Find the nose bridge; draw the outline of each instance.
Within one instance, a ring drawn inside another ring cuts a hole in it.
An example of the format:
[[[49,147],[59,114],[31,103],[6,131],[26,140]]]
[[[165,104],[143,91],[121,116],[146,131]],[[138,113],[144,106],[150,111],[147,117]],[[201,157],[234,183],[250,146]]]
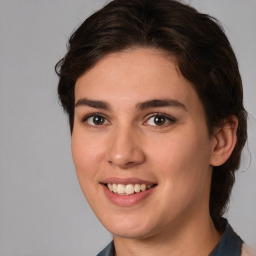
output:
[[[112,164],[117,166],[121,168],[128,168],[141,163],[144,161],[144,155],[140,143],[138,131],[131,125],[120,125],[114,129],[111,144],[109,150],[109,157],[108,161]]]

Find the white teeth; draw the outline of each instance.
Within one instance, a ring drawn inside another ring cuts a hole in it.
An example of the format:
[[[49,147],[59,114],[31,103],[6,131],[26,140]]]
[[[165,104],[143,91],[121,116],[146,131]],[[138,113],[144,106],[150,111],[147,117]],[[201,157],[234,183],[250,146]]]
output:
[[[111,184],[107,184],[108,187],[110,191],[113,191],[113,185]]]
[[[125,189],[126,189],[124,185],[122,184],[118,184],[117,187],[117,193],[120,194],[124,194],[125,193]]]
[[[141,190],[144,191],[146,190],[146,185],[144,184],[141,185]]]
[[[136,193],[138,193],[142,191],[146,191],[146,190],[151,188],[154,185],[138,184],[134,184],[136,185],[130,184],[126,185],[120,184],[112,184],[108,183],[107,186],[111,192],[113,192],[120,195],[130,195]]]
[[[113,184],[112,189],[113,187],[113,192],[116,193],[117,193],[117,185],[115,184]]]
[[[125,193],[129,195],[134,193],[134,186],[132,184],[128,184],[130,185],[127,185],[125,189]]]
[[[141,186],[139,184],[135,184],[135,186],[134,190],[136,193],[140,192],[140,190]]]

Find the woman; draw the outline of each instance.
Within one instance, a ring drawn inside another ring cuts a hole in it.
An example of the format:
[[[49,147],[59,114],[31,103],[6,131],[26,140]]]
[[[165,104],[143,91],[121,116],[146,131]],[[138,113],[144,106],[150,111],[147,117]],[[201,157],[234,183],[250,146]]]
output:
[[[246,122],[246,112],[243,106],[242,84],[236,58],[228,40],[217,21],[208,15],[199,13],[191,7],[172,0],[114,0],[86,20],[70,37],[68,54],[55,66],[59,77],[59,97],[64,109],[68,113],[72,138],[72,154],[79,182],[84,195],[98,219],[113,235],[113,240],[99,255],[246,255],[247,250],[242,241],[223,217],[234,181],[234,173],[239,167],[241,151],[247,139]]]

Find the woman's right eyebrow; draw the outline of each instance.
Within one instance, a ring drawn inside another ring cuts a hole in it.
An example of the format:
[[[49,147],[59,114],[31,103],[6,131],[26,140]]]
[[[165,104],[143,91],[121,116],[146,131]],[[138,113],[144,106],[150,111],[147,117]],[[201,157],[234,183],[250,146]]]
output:
[[[86,98],[81,98],[83,99],[80,99],[76,102],[75,107],[84,106],[88,106],[94,108],[102,109],[106,110],[110,110],[110,106],[107,102],[96,100],[90,100]]]

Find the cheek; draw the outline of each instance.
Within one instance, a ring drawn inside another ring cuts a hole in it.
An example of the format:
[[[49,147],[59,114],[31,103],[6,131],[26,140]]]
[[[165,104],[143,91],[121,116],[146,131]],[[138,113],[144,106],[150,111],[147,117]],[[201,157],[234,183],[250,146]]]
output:
[[[151,166],[153,166],[154,170],[159,173],[163,183],[172,191],[179,190],[179,194],[176,194],[177,197],[185,197],[193,190],[198,190],[204,189],[204,184],[208,183],[208,175],[210,156],[210,145],[208,136],[206,132],[195,132],[194,134],[182,133],[171,136],[164,141],[155,142],[150,153],[151,157]]]
[[[156,166],[165,166],[170,165],[170,167],[175,169],[187,166],[193,167],[194,165],[198,166],[204,166],[209,164],[210,150],[209,144],[208,142],[209,138],[202,138],[202,136],[197,134],[190,135],[182,134],[175,134],[169,137],[162,140],[158,140],[152,141],[152,145],[150,146],[151,150],[148,154],[151,154],[151,159],[155,159],[151,162],[156,162]]]
[[[96,182],[95,174],[96,172],[97,165],[99,154],[99,143],[96,143],[92,138],[88,137],[88,138],[81,132],[74,130],[73,135],[72,133],[71,145],[73,161],[76,169],[77,177],[84,194],[86,194],[86,192],[85,188],[87,188]]]
[[[95,184],[97,183],[96,176],[96,167],[95,163],[97,162],[95,158],[95,153],[97,151],[90,142],[84,138],[79,134],[73,133],[71,143],[72,155],[79,184],[84,196],[91,207],[93,206],[93,202],[95,197]]]
[[[78,170],[83,170],[84,172],[88,171],[88,167],[90,170],[90,166],[94,165],[99,158],[102,153],[103,149],[102,145],[104,145],[98,139],[88,135],[84,132],[78,129],[73,131],[71,142],[72,155],[75,166]]]
[[[209,167],[209,158],[206,153],[207,147],[199,140],[190,139],[190,143],[184,136],[179,138],[177,135],[176,138],[172,140],[172,143],[163,145],[160,147],[156,145],[157,149],[152,155],[154,159],[151,164],[159,175],[160,181],[162,185],[161,198],[165,198],[165,200],[159,201],[159,208],[166,209],[163,213],[163,218],[172,215],[174,217],[193,212],[194,210],[202,205],[208,205],[208,198],[210,185],[211,175]]]

